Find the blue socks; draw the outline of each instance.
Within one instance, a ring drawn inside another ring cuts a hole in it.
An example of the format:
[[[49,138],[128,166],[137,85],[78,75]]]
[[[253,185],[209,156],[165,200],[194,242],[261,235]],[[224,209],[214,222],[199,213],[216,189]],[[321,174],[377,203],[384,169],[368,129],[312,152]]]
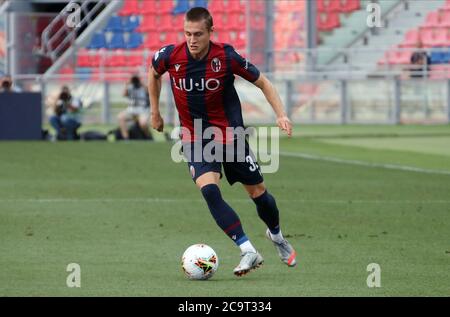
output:
[[[266,191],[261,195],[253,199],[257,207],[257,211],[259,216],[264,222],[267,226],[272,234],[275,235],[280,232],[279,221],[279,211],[276,204],[274,197]]]
[[[224,201],[221,195],[219,187],[215,184],[209,184],[201,188],[202,195],[206,201],[210,211],[215,220],[218,225],[238,246],[249,240],[248,239],[244,232],[239,218],[235,211]]]

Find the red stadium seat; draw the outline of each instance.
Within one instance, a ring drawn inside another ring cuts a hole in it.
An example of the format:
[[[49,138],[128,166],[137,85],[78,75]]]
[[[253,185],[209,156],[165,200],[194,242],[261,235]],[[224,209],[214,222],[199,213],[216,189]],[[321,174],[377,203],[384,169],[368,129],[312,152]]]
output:
[[[157,30],[160,31],[175,31],[175,27],[174,22],[173,20],[174,16],[170,14],[165,14],[161,16],[160,15],[160,19]]]
[[[341,12],[341,2],[337,0],[317,0],[317,11],[320,12]]]
[[[145,32],[143,33],[149,32],[156,31],[158,27],[158,21],[156,17],[156,14],[155,16],[151,15],[148,15],[144,16],[142,21],[140,25],[137,29],[137,32]]]
[[[347,13],[352,12],[361,8],[361,5],[360,0],[341,0],[341,12]]]
[[[235,14],[228,14],[227,29],[237,31],[245,30],[245,16],[241,14]]]
[[[440,24],[440,15],[439,11],[434,11],[432,12],[431,12],[427,15],[424,27],[431,28],[438,27]]]
[[[441,11],[442,13],[441,19],[439,25],[441,27],[445,27],[450,28],[450,6],[448,11]]]
[[[144,43],[144,47],[153,51],[159,50],[161,48],[160,33],[158,32],[149,32],[147,35],[147,37]]]
[[[77,66],[80,67],[91,67],[90,58],[88,50],[84,49],[80,49],[77,54]]]
[[[418,47],[420,44],[420,40],[419,31],[415,29],[411,29],[413,30],[410,30],[406,33],[404,41],[400,44],[400,47]]]
[[[230,38],[231,40],[230,33],[225,31],[220,33],[219,32],[218,38],[218,42],[223,43],[230,43]]]
[[[138,0],[125,0],[125,2],[122,8],[119,12],[118,15],[123,16],[137,15],[141,13],[139,7],[139,5]],[[154,2],[152,1],[145,1],[148,2]]]
[[[389,64],[394,65],[405,65],[410,64],[411,57],[412,53],[411,51],[388,51],[386,54],[386,58]]]
[[[421,31],[421,38],[422,46],[426,48],[437,47],[442,47],[447,45],[448,39],[448,34],[447,29],[425,29]]]
[[[142,51],[133,51],[133,53],[128,56],[126,66],[130,67],[143,66],[144,66],[144,52]]]
[[[228,6],[227,11],[230,13],[245,13],[245,6],[241,0],[228,0]]]
[[[112,54],[107,57],[105,62],[105,66],[108,67],[123,67],[127,65],[127,58],[124,51],[122,50],[117,50],[113,52],[112,53]]]
[[[330,31],[334,29],[335,28],[340,27],[340,20],[339,13],[335,12],[331,12],[327,13],[317,14],[317,26],[320,32],[321,31]]]
[[[222,14],[227,12],[227,10],[225,7],[223,0],[212,0],[209,2],[208,9],[213,15]]]
[[[450,0],[446,0],[445,4],[443,8],[445,10],[450,10]]]
[[[169,14],[167,13],[172,13],[172,12],[174,8],[174,1],[172,0],[164,0],[159,2],[159,13],[164,13]]]
[[[156,1],[142,1],[142,5],[140,14],[147,15],[153,14],[157,14],[159,11],[159,9]]]

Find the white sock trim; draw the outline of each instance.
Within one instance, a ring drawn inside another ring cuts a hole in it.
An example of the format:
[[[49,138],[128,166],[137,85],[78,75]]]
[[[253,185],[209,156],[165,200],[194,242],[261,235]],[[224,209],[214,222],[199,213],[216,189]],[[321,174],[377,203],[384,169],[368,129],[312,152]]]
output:
[[[256,249],[253,246],[249,240],[248,240],[240,245],[239,246],[240,248],[242,253],[251,252],[256,253]]]

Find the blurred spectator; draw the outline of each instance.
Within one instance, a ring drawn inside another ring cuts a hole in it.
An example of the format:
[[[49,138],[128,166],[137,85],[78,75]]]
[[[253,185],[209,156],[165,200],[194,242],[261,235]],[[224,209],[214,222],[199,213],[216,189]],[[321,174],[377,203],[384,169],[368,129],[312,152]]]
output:
[[[13,84],[13,83],[12,79],[10,75],[6,74],[7,75],[2,76],[0,88],[0,93],[8,93],[21,92],[21,90]]]
[[[428,77],[428,74],[430,70],[430,59],[426,52],[424,51],[417,51],[412,54],[411,57],[410,61],[412,65],[410,69],[410,77],[413,78],[421,78]]]
[[[129,131],[130,125],[137,124],[139,128],[146,138],[151,138],[149,127],[150,102],[148,92],[146,88],[142,83],[140,78],[136,75],[133,75],[127,85],[123,94],[123,95],[129,99],[128,107],[123,111],[118,114],[119,127],[123,139],[129,139],[130,135]]]
[[[73,140],[78,139],[77,129],[81,126],[81,111],[82,105],[81,100],[72,97],[70,90],[67,86],[63,86],[59,95],[56,101],[53,105],[53,115],[49,119],[51,125],[57,133],[57,140]]]

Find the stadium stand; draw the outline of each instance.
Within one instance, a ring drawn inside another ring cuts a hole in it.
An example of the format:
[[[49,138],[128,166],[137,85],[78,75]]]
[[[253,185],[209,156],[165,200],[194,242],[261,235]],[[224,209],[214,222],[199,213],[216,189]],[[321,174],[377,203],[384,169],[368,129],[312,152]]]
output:
[[[450,0],[446,0],[444,4],[436,10],[431,11],[427,14],[423,23],[416,27],[407,31],[402,41],[390,50],[386,52],[384,57],[379,61],[379,65],[383,66],[394,67],[400,65],[409,65],[411,56],[414,50],[424,49],[428,50],[430,63],[434,65],[431,69],[430,77],[439,79],[444,78],[450,78],[450,74],[447,70],[450,62],[450,33],[448,29],[450,26]],[[399,51],[399,49],[405,49],[405,51]]]

